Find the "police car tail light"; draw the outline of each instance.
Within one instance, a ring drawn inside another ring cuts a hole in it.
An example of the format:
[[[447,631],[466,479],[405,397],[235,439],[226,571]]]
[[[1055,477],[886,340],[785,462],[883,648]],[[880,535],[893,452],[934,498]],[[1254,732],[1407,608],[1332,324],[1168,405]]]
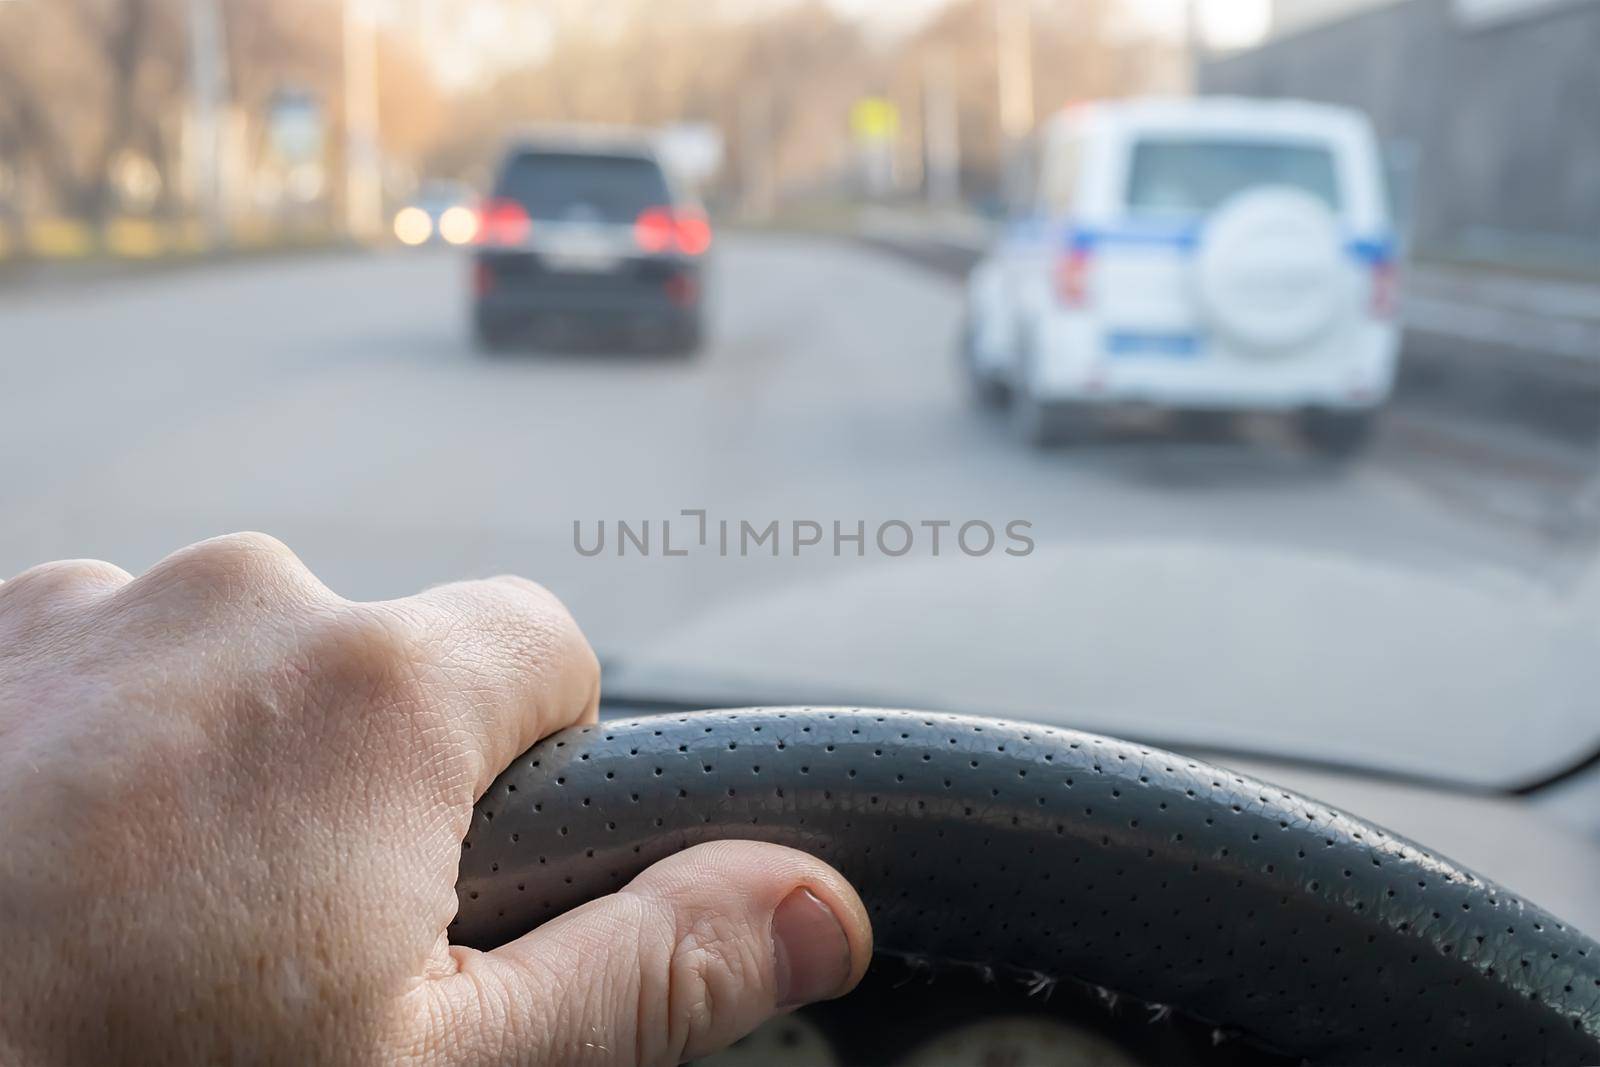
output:
[[[1372,318],[1385,321],[1394,319],[1398,313],[1399,291],[1399,273],[1396,264],[1391,260],[1386,259],[1374,263],[1371,270],[1371,284],[1369,310]]]
[[[1082,247],[1073,247],[1067,251],[1057,263],[1055,275],[1055,291],[1059,303],[1066,308],[1084,308],[1089,302],[1089,285],[1092,262],[1091,251]]]

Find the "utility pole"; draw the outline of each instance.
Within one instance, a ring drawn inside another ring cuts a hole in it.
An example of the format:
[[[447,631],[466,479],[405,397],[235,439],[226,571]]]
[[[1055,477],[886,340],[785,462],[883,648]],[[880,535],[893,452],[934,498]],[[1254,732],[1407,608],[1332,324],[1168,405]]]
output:
[[[764,85],[746,89],[740,105],[740,156],[741,212],[748,220],[763,221],[770,218],[775,206],[775,192],[772,133],[773,103],[770,93]]]
[[[379,115],[377,27],[373,0],[344,0],[343,53],[346,188],[345,204],[346,228],[351,237],[365,241],[377,240],[383,232],[383,191],[379,134]]]
[[[1032,57],[1032,23],[1031,0],[996,0],[997,58],[1000,126],[1005,142],[1009,145],[1024,139],[1031,133],[1034,122],[1034,87]]]
[[[951,206],[960,198],[960,160],[959,119],[950,63],[947,56],[941,54],[929,58],[924,68],[923,131],[925,181],[927,198],[934,206]]]
[[[188,10],[191,110],[189,160],[194,192],[208,245],[215,247],[226,242],[226,225],[223,189],[223,149],[221,129],[227,73],[220,11],[215,0],[188,0]]]
[[[1183,59],[1188,92],[1198,96],[1201,91],[1201,69],[1204,53],[1201,0],[1183,0]]]

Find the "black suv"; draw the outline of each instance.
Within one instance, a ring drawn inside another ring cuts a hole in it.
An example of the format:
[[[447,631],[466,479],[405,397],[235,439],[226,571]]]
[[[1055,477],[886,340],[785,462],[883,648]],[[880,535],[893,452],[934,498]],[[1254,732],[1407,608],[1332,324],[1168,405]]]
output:
[[[519,142],[506,153],[491,196],[481,207],[474,259],[474,325],[479,345],[496,349],[521,339],[560,343],[577,340],[649,345],[687,353],[699,349],[703,334],[702,260],[711,246],[711,230],[703,210],[677,192],[650,144],[642,138],[563,135]]]

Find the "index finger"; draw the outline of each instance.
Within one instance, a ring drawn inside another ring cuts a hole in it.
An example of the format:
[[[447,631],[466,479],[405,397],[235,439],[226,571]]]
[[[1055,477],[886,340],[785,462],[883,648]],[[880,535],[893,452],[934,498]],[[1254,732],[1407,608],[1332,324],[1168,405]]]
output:
[[[522,578],[505,576],[439,586],[411,597],[380,605],[412,621],[421,631],[428,649],[428,669],[438,675],[441,708],[476,758],[473,797],[479,797],[511,761],[543,737],[567,727],[597,721],[601,671],[595,653],[565,606],[544,587]]]

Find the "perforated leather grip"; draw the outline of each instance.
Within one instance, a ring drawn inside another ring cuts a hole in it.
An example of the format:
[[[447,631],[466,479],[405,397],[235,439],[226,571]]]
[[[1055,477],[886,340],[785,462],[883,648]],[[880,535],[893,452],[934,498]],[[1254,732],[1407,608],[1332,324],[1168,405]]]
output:
[[[1082,980],[1232,1028],[1277,1051],[1329,1063],[1600,1063],[1600,946],[1506,891],[1382,829],[1290,792],[1175,754],[1077,732],[982,719],[897,711],[766,709],[612,721],[557,734],[516,761],[479,802],[463,853],[454,941],[484,948],[501,943],[586,900],[617,889],[651,863],[700,841],[753,838],[805,849],[832,863],[856,885],[871,912],[878,948],[898,954]]]

